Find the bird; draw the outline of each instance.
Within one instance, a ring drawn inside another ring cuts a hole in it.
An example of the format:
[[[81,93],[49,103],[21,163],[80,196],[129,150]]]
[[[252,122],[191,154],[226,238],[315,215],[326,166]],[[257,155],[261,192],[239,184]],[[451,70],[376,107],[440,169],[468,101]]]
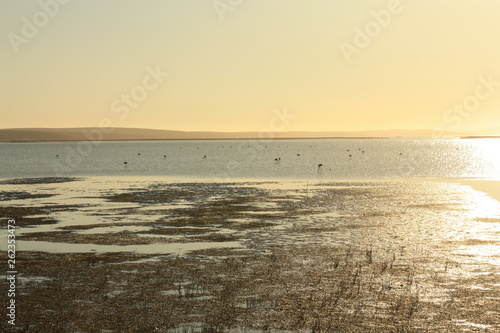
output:
[[[321,164],[318,164],[318,168],[317,172],[320,173],[321,167],[322,169],[323,164],[319,163]]]
[[[127,165],[129,163],[125,161],[124,164],[125,165]]]
[[[207,157],[205,154],[203,158],[206,159]]]
[[[141,153],[138,153],[138,155],[141,155]]]

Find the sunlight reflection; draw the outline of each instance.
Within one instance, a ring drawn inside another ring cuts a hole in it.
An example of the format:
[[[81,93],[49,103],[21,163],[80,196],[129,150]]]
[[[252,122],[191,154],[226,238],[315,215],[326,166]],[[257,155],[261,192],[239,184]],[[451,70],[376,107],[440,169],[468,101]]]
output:
[[[475,217],[484,217],[486,218],[500,215],[500,202],[499,202],[491,197],[486,193],[481,193],[475,196],[474,209],[472,212]]]
[[[483,171],[484,175],[490,179],[500,180],[500,139],[475,139],[470,141],[472,144],[474,151],[472,158],[476,159],[480,164]]]
[[[462,244],[458,247],[456,253],[466,257],[470,260],[478,262],[488,263],[492,265],[500,265],[500,246],[498,243],[498,236],[500,233],[500,202],[492,198],[498,195],[500,181],[466,181],[463,188],[463,193],[467,199],[467,205],[465,206],[468,218],[464,219],[464,223],[462,232],[451,231],[449,237],[456,237],[455,239]]]

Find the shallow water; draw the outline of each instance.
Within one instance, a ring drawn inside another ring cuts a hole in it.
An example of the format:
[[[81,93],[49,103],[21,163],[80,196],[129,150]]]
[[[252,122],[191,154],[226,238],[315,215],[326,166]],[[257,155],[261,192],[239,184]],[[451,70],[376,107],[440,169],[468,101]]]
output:
[[[188,251],[216,248],[234,248],[241,247],[241,244],[237,242],[223,242],[225,243],[211,242],[175,243],[135,245],[107,245],[85,244],[60,243],[37,241],[20,241],[18,247],[18,251],[37,251],[55,253],[85,253],[94,252],[98,253],[109,252],[129,252],[145,254],[170,254],[183,255]]]
[[[121,251],[143,253],[169,253],[208,247],[228,247],[255,248],[265,244],[295,244],[299,242],[348,246],[352,244],[378,249],[402,246],[448,252],[450,247],[460,256],[469,256],[481,261],[499,265],[500,203],[486,195],[460,183],[419,181],[338,181],[334,182],[314,181],[252,182],[221,184],[209,183],[177,183],[156,179],[120,178],[116,180],[97,177],[56,184],[18,185],[3,185],[5,204],[28,209],[43,207],[48,209],[48,214],[23,216],[54,218],[56,224],[24,225],[22,216],[17,219],[17,233],[20,238],[19,249],[58,252]],[[71,236],[136,236],[159,239],[151,244],[119,244],[93,245],[80,240],[78,245],[55,240],[51,242],[23,241],[23,236],[39,233],[51,234],[69,230]],[[28,191],[33,194],[51,193],[55,196],[24,200],[7,200],[9,191]],[[215,235],[232,236],[234,241],[195,241],[200,237],[211,237]],[[123,194],[132,195],[133,201],[117,202],[109,199]],[[177,244],[163,243],[166,239]],[[4,228],[0,237],[6,237]],[[487,223],[480,219],[493,219]],[[61,209],[49,210],[62,205]],[[178,243],[179,239],[187,243]]]
[[[500,179],[500,139],[456,139],[450,140],[404,139],[297,139],[293,140],[217,140],[102,142],[95,144],[88,142],[0,143],[0,178],[68,176],[159,176],[172,179],[204,179],[224,181],[239,179],[341,179],[346,180],[357,179],[418,178],[457,178]]]

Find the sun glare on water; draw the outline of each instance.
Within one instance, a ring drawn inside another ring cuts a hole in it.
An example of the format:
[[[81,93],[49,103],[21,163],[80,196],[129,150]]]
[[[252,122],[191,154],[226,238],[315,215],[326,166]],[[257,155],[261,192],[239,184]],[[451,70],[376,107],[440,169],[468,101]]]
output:
[[[476,165],[481,169],[481,174],[483,174],[484,178],[491,180],[500,180],[500,139],[474,139],[469,141],[471,150],[471,154],[469,157],[471,161],[475,161]]]

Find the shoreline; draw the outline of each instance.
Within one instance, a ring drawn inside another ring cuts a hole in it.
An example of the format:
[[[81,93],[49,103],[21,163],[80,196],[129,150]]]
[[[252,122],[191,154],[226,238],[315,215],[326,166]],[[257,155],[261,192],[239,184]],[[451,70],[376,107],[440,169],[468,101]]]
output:
[[[395,137],[387,136],[373,137],[355,136],[351,137],[335,136],[325,136],[323,137],[268,137],[264,138],[254,137],[224,138],[164,138],[156,139],[152,138],[146,139],[106,139],[98,140],[98,142],[122,142],[153,141],[215,141],[248,140],[262,141],[275,140],[310,140],[347,139],[349,140],[354,139],[369,139],[367,140],[376,139],[410,139],[433,140],[433,138],[427,137]],[[82,142],[93,141],[91,140],[84,140],[74,139],[75,140],[66,139],[28,140],[0,140],[0,143],[40,143],[63,142]],[[448,139],[459,139],[459,137],[449,137]]]
[[[463,185],[468,186],[479,192],[485,193],[485,194],[499,202],[500,202],[500,180],[466,180],[459,183]]]

